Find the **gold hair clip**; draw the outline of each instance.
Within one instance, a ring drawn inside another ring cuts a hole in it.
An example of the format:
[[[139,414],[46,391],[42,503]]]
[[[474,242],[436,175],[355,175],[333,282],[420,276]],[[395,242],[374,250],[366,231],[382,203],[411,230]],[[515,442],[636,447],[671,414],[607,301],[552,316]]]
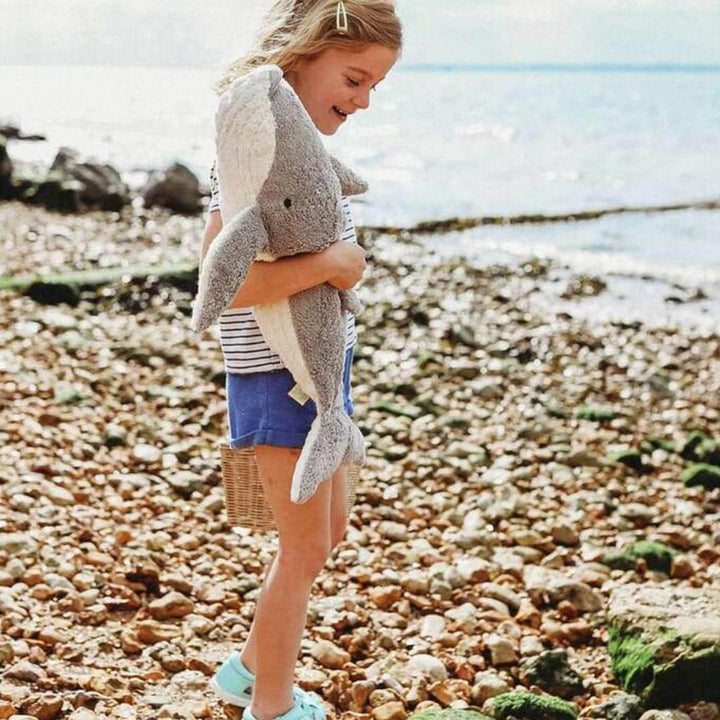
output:
[[[339,0],[336,10],[336,28],[339,32],[344,33],[348,31],[348,23],[347,14],[343,0]],[[343,19],[341,24],[341,11],[342,13],[342,17]]]

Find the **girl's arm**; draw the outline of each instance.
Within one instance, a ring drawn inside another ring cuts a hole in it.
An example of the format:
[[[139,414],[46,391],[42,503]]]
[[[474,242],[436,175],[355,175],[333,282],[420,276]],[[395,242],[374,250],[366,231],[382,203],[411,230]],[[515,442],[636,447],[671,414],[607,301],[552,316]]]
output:
[[[304,253],[270,262],[257,261],[252,264],[244,283],[240,287],[228,309],[248,307],[260,304],[270,303],[327,281],[333,276],[333,269],[328,254],[324,251],[317,253]],[[212,210],[208,216],[203,236],[200,262],[200,266],[212,241],[222,228],[221,212]]]

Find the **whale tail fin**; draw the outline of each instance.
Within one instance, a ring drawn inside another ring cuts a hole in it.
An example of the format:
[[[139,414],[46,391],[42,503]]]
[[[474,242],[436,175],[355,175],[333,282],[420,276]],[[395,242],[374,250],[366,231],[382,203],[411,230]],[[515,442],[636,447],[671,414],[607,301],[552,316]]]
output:
[[[324,481],[330,479],[339,466],[350,462],[363,464],[365,457],[364,440],[361,432],[342,407],[336,407],[323,414],[318,413],[312,424],[302,451],[296,464],[291,487],[291,501],[296,504],[303,504],[312,497],[319,485]]]

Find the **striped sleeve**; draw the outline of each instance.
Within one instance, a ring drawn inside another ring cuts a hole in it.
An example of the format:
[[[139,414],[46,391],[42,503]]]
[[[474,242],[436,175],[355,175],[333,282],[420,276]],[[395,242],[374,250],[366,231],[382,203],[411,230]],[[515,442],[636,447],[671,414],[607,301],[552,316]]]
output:
[[[216,163],[214,160],[210,172],[210,186],[211,196],[208,208],[208,212],[216,211],[220,211],[219,194],[219,189],[216,171]]]

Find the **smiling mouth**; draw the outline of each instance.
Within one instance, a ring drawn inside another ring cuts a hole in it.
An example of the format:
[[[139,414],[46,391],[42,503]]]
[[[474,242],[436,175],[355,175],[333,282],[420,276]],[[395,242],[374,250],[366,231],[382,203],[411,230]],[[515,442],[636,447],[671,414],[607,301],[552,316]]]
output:
[[[345,119],[347,118],[348,114],[341,111],[336,107],[338,106],[333,106],[333,109],[336,114],[337,115],[342,118]]]

